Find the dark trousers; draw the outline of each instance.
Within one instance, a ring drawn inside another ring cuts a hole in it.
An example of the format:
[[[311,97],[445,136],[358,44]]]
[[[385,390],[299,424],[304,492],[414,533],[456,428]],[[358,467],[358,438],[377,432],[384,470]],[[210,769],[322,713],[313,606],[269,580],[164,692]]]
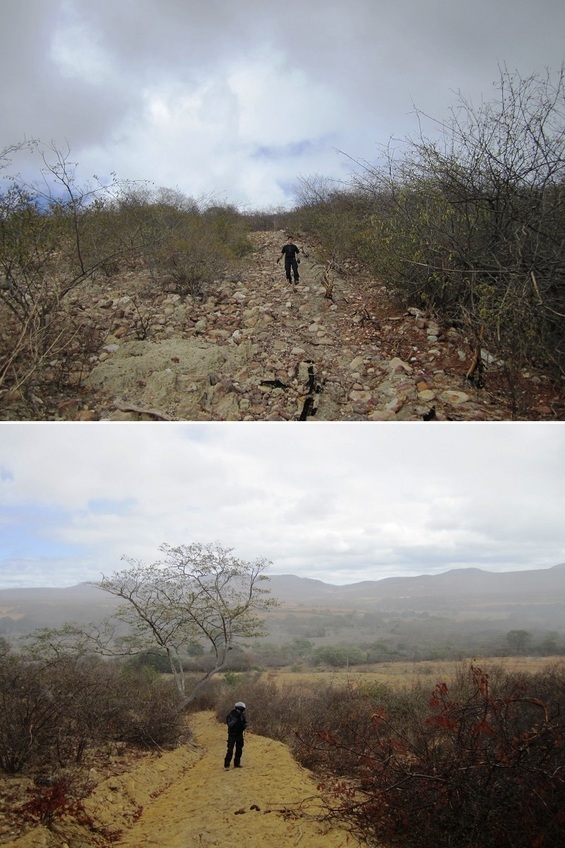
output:
[[[234,767],[239,766],[244,745],[244,738],[243,733],[232,734],[228,732],[227,749],[223,767],[228,768],[235,750],[234,763]]]
[[[296,258],[289,258],[285,256],[285,269],[287,280],[291,281],[291,270],[292,270],[295,282],[298,282],[299,278],[298,266]]]

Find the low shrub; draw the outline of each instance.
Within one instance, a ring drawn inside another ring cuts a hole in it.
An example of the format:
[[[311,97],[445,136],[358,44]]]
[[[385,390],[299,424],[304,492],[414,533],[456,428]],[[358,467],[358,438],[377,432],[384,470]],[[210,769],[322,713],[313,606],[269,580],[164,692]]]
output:
[[[327,775],[323,785],[330,794],[330,813],[376,843],[383,842],[439,848],[456,845],[460,848],[552,848],[562,841],[565,830],[565,777],[562,767],[565,742],[565,676],[562,671],[534,677],[505,675],[493,684],[488,673],[474,666],[452,686],[439,682],[426,703],[413,696],[403,706],[396,704],[396,695],[390,694],[386,703],[362,702],[343,720],[313,724],[301,741],[307,756]]]
[[[54,769],[81,762],[87,749],[111,741],[122,741],[146,747],[174,745],[185,731],[180,696],[171,682],[146,671],[129,671],[121,665],[94,660],[63,657],[56,661],[44,662],[7,654],[0,663],[0,768],[7,773],[17,773],[29,768],[47,767]]]
[[[396,691],[382,684],[318,685],[312,682],[285,685],[263,676],[240,684],[219,702],[216,715],[221,723],[236,699],[247,702],[251,730],[287,743],[299,761],[320,775],[320,788],[327,799],[328,817],[345,822],[369,843],[429,848],[553,848],[563,840],[565,829],[565,774],[562,767],[565,748],[565,671],[558,666],[535,675],[509,673],[496,665],[488,671],[463,663],[452,681],[429,686],[420,679],[411,689]]]
[[[93,823],[84,808],[82,801],[93,789],[94,784],[75,773],[62,775],[55,779],[42,784],[36,784],[28,789],[28,800],[20,806],[19,811],[21,818],[25,821],[41,824],[50,829],[56,821],[70,815],[82,823],[93,828]]]

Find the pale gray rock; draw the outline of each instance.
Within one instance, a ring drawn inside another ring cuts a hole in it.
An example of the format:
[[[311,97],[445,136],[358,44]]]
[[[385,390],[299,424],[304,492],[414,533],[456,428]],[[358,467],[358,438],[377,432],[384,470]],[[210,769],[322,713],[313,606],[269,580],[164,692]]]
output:
[[[453,406],[459,406],[469,401],[471,396],[463,392],[454,390],[446,390],[439,395],[439,399],[444,402]]]
[[[273,262],[286,236],[282,232],[250,234],[257,250],[245,261],[245,273],[232,273],[211,286],[204,301],[166,292],[145,278],[149,301],[139,297],[145,281],[133,273],[131,291],[101,288],[92,294],[92,305],[107,345],[93,361],[89,384],[107,405],[100,417],[114,417],[110,399],[120,398],[139,408],[155,409],[174,419],[215,420],[295,420],[301,416],[311,383],[308,367],[312,366],[316,385],[311,420],[420,420],[433,403],[438,419],[491,419],[497,416],[483,393],[472,398],[459,388],[473,349],[466,338],[453,328],[441,330],[435,317],[417,307],[379,319],[378,303],[372,312],[377,322],[367,321],[365,295],[386,297],[386,287],[356,275],[341,280],[336,273],[332,302],[324,297],[320,267],[304,257],[301,264],[301,282],[297,289],[287,284],[282,271]],[[148,320],[147,339],[140,342],[133,294]],[[135,413],[120,411],[125,418],[139,420]]]

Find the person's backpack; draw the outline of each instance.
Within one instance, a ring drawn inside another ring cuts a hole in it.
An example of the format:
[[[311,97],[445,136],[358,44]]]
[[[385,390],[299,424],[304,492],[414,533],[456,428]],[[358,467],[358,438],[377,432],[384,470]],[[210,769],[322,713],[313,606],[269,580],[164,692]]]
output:
[[[226,722],[229,729],[234,729],[238,724],[239,716],[235,714],[232,710],[226,717]]]

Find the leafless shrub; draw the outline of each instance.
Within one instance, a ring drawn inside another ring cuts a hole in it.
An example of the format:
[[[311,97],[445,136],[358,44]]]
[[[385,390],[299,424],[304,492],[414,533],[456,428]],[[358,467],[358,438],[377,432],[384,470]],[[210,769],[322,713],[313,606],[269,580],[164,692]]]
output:
[[[52,779],[38,783],[28,789],[28,800],[20,806],[18,812],[23,820],[41,824],[48,828],[52,829],[56,821],[71,815],[75,820],[94,829],[94,824],[83,806],[83,800],[92,790],[95,783],[84,775],[76,771],[62,774]]]
[[[139,673],[125,672],[121,666],[97,660],[62,657],[55,661],[37,660],[9,654],[0,664],[0,768],[7,772],[15,773],[32,766],[55,769],[81,762],[87,749],[108,741],[124,741],[146,747],[173,745],[185,731],[180,700],[174,686],[168,682]]]
[[[65,354],[75,338],[73,324],[62,305],[68,295],[102,269],[108,270],[126,250],[106,224],[105,204],[111,201],[120,187],[116,180],[110,185],[78,186],[75,177],[75,164],[70,161],[70,151],[32,142],[31,148],[37,160],[40,177],[35,183],[26,183],[19,175],[7,177],[8,189],[0,195],[0,338],[0,392],[19,392],[39,375],[49,361]]]
[[[445,122],[420,114],[420,132],[416,137],[384,148],[376,164],[356,160],[356,172],[345,189],[319,176],[303,179],[297,194],[305,227],[325,244],[323,259],[336,259],[331,246],[338,244],[342,254],[358,258],[386,283],[391,295],[405,305],[420,305],[461,326],[479,351],[486,350],[504,368],[509,396],[514,398],[514,415],[520,413],[516,387],[521,369],[538,366],[560,381],[565,375],[565,104],[565,71],[521,77],[502,68],[495,99],[475,107],[461,95]],[[423,128],[427,121],[433,131],[426,135]]]
[[[441,141],[431,141],[422,134],[399,160],[390,159],[386,172],[370,168],[359,182],[375,194],[389,190],[389,216],[378,215],[377,236],[383,243],[382,252],[393,249],[404,268],[399,267],[393,283],[424,299],[427,304],[465,322],[476,335],[483,334],[485,346],[517,368],[539,360],[561,371],[565,368],[563,341],[565,247],[562,236],[565,217],[565,87],[563,69],[556,79],[549,75],[524,78],[501,71],[498,98],[475,109],[462,95],[448,122],[439,125]]]

